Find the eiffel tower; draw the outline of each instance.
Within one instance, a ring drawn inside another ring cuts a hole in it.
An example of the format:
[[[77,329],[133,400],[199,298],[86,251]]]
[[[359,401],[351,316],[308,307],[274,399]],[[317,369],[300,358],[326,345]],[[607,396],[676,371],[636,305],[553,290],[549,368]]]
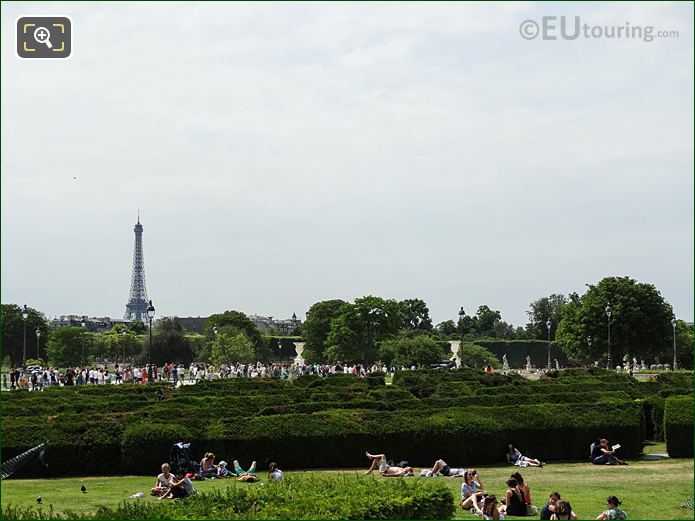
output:
[[[133,266],[129,300],[126,306],[125,319],[144,322],[147,316],[146,312],[148,305],[148,301],[145,282],[144,257],[142,239],[143,227],[140,223],[138,210],[138,221],[134,228],[135,236],[135,241],[133,259]]]

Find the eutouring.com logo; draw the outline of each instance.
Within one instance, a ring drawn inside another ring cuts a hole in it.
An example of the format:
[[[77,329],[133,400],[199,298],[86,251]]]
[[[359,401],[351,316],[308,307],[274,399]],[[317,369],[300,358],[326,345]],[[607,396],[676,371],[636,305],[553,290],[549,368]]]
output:
[[[620,25],[593,25],[582,22],[579,16],[570,17],[562,16],[543,16],[539,21],[529,19],[522,22],[519,27],[519,32],[522,38],[529,40],[539,38],[543,40],[575,40],[580,38],[589,39],[628,39],[641,40],[645,42],[651,42],[656,39],[679,38],[679,32],[674,30],[655,30],[654,26],[636,25],[626,22]]]

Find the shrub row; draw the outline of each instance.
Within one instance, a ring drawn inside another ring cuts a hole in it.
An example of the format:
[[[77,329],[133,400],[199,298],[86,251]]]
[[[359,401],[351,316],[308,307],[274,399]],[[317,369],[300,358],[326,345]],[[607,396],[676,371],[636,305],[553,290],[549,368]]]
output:
[[[666,399],[664,411],[664,430],[668,454],[672,457],[693,457],[693,397],[692,396],[677,396]]]
[[[347,476],[291,476],[282,481],[269,483],[265,487],[234,482],[224,491],[205,492],[179,501],[159,502],[126,501],[114,508],[100,507],[96,513],[86,514],[71,512],[52,514],[51,519],[72,519],[89,520],[93,519],[152,520],[199,519],[391,519],[450,519],[455,513],[455,503],[453,495],[445,484],[431,480],[380,480],[369,477]],[[8,505],[3,512],[3,519],[46,519],[47,512],[34,508],[18,508]]]
[[[588,443],[599,435],[620,441],[626,458],[640,454],[642,438],[642,408],[630,403],[615,404],[545,404],[486,407],[474,405],[437,410],[415,409],[392,411],[356,410],[332,410],[313,413],[250,417],[227,416],[223,410],[213,417],[174,417],[168,422],[139,417],[103,418],[87,423],[76,415],[65,415],[46,423],[33,423],[27,418],[20,418],[9,427],[3,424],[5,457],[11,457],[47,439],[49,443],[48,459],[50,475],[77,474],[152,473],[168,458],[171,444],[178,441],[191,441],[195,457],[206,451],[214,451],[221,459],[257,460],[261,466],[277,460],[284,468],[325,467],[353,467],[366,465],[364,450],[384,452],[397,459],[405,459],[416,465],[427,466],[440,457],[461,465],[503,461],[506,444],[513,441],[527,452],[543,459],[585,459]],[[39,466],[24,467],[28,473],[39,474],[45,473]]]

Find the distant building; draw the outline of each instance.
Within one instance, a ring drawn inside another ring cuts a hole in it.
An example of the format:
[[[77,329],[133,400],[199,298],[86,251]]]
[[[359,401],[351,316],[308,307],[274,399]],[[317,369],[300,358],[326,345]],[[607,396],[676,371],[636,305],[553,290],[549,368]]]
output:
[[[275,328],[283,335],[289,335],[302,323],[297,318],[296,313],[293,313],[292,317],[288,319],[275,319],[271,316],[248,315],[248,317],[262,333],[267,331],[271,328]]]
[[[106,317],[90,317],[78,315],[62,315],[50,321],[50,325],[55,328],[72,326],[73,327],[82,327],[82,322],[85,323],[85,329],[90,332],[98,333],[102,333],[110,329],[116,325],[120,325],[128,327],[132,324],[133,320],[117,319]]]

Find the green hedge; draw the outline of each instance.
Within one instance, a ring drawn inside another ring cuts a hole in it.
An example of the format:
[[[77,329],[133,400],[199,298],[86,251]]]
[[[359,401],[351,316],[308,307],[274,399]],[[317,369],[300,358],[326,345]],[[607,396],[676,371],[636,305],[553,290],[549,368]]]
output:
[[[693,395],[689,396],[678,396],[667,398],[665,403],[664,414],[664,430],[668,454],[672,457],[693,457]]]

